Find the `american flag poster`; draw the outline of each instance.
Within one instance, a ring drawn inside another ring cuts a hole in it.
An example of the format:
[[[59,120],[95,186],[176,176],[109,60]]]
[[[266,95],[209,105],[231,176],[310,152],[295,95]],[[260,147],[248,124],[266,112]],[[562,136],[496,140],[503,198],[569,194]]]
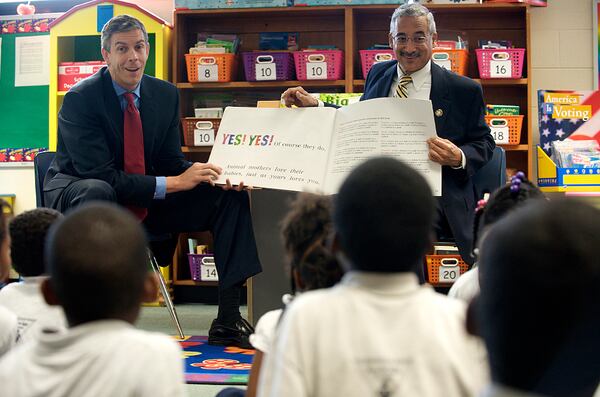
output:
[[[551,142],[558,140],[562,141],[566,139],[577,140],[587,140],[594,139],[600,142],[600,91],[574,91],[538,90],[539,131],[540,135],[540,146],[550,157],[552,153]]]

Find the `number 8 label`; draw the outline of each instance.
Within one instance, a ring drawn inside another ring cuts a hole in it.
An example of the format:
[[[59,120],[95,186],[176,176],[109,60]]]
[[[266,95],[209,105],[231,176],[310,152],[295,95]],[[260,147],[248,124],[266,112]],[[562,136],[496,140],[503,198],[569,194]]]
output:
[[[218,81],[218,65],[214,64],[210,65],[202,64],[198,64],[198,81],[207,82],[211,82]]]

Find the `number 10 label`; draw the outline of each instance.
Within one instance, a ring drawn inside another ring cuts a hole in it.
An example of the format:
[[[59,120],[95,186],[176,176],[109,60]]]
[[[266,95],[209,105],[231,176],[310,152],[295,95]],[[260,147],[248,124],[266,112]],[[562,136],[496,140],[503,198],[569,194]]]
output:
[[[218,81],[218,65],[214,64],[208,65],[204,65],[200,64],[202,65],[198,65],[198,81],[207,82]]]
[[[322,80],[327,79],[327,62],[307,62],[306,65],[307,71],[306,75],[308,80]]]
[[[255,77],[257,81],[261,81],[276,80],[276,63],[257,63],[255,70]]]

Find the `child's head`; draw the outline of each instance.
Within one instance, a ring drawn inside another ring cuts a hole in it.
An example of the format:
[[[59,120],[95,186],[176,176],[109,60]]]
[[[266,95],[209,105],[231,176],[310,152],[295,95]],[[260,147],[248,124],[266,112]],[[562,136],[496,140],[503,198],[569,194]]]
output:
[[[4,281],[8,276],[10,269],[11,262],[10,257],[10,241],[8,233],[8,217],[5,211],[9,211],[10,207],[4,200],[0,199],[0,282]]]
[[[344,182],[336,198],[333,217],[338,253],[348,260],[346,264],[354,269],[375,272],[416,272],[431,241],[434,212],[434,200],[429,186],[423,177],[415,170],[402,162],[389,158],[376,158],[367,161],[355,169]]]
[[[478,240],[485,229],[503,217],[510,212],[520,207],[531,200],[539,200],[545,198],[544,194],[526,178],[524,172],[517,172],[511,179],[511,183],[503,186],[494,191],[486,203],[479,204],[475,215],[473,235],[474,233],[473,246],[477,247]]]
[[[13,267],[20,275],[25,277],[42,275],[45,271],[44,248],[47,233],[54,221],[63,216],[59,212],[48,208],[40,208],[27,211],[15,217],[9,224],[9,231],[11,239],[11,256]]]
[[[597,335],[600,324],[600,262],[597,257],[600,244],[600,210],[583,203],[566,199],[531,203],[516,210],[495,224],[482,241],[480,261],[487,271],[480,273],[481,293],[471,313],[477,313],[479,330],[487,345],[493,381],[517,389],[535,391],[541,395],[579,396],[577,391],[585,389],[595,390],[600,372],[600,340]]]
[[[299,291],[331,287],[342,277],[342,270],[330,251],[326,247],[326,241],[330,235],[332,229],[331,212],[331,197],[305,193],[300,193],[290,205],[290,209],[282,223],[281,232],[291,269],[292,275],[292,288]]]
[[[82,206],[70,212],[50,229],[46,248],[47,256],[47,269],[50,279],[41,286],[45,297],[49,304],[61,304],[71,326],[101,319],[121,319],[133,323],[137,317],[141,302],[155,299],[157,291],[156,280],[149,271],[145,235],[138,221],[128,212],[114,205],[103,203],[95,203]]]

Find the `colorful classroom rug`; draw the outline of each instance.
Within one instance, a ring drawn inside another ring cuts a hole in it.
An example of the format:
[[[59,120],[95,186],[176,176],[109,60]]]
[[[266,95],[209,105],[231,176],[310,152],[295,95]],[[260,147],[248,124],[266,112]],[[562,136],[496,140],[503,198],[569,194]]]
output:
[[[245,385],[248,381],[249,373],[254,354],[254,350],[243,349],[235,347],[215,346],[208,345],[207,340],[208,336],[190,336],[178,341],[184,351],[185,363],[185,379],[187,383],[200,384],[214,384]]]

